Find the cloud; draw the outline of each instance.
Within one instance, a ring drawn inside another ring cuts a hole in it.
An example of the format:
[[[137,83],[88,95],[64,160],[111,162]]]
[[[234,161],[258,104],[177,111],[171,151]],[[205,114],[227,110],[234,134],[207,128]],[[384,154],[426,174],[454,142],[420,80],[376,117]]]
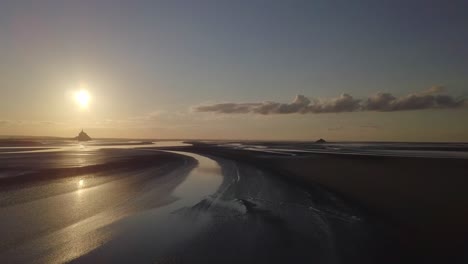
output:
[[[39,121],[41,122],[37,123],[38,125],[53,126],[58,125],[61,123],[50,121]]]
[[[326,130],[331,131],[339,131],[343,130],[344,127],[340,125],[340,126],[334,127],[330,127]]]
[[[58,125],[62,124],[62,123],[50,121],[45,121],[23,120],[0,120],[0,126],[51,126]]]
[[[380,126],[376,125],[368,124],[370,125],[361,125],[358,127],[362,128],[367,129],[372,129],[376,130],[381,128]]]
[[[374,111],[392,111],[415,110],[435,108],[455,108],[460,107],[466,104],[466,99],[462,98],[458,98],[458,99],[448,95],[439,94],[444,91],[444,87],[436,86],[422,92],[410,94],[399,98],[397,98],[389,93],[378,93],[368,98],[363,105],[363,110]]]
[[[443,86],[433,86],[427,90],[420,93],[421,94],[438,94],[445,91],[447,89]]]
[[[11,121],[7,120],[0,120],[0,126],[7,126],[11,124]]]
[[[355,111],[360,108],[360,104],[361,100],[355,99],[350,95],[345,93],[338,97],[327,100],[316,101],[312,104],[308,106],[306,113],[330,113],[351,112]]]
[[[253,108],[254,109],[263,105],[262,103],[257,103],[253,104],[249,103],[220,103],[222,104],[207,105],[203,106],[199,106],[195,108],[195,111],[200,112],[212,112],[228,114],[241,113],[246,113],[253,112]],[[263,104],[268,104],[268,102],[267,102]]]
[[[449,95],[441,94],[446,89],[441,86],[435,86],[423,92],[409,94],[401,97],[397,97],[389,93],[380,93],[370,96],[366,99],[357,99],[350,95],[345,93],[336,98],[324,99],[310,99],[303,95],[297,95],[291,103],[282,103],[269,101],[254,103],[223,103],[207,105],[202,105],[194,107],[194,112],[210,112],[224,114],[248,114],[248,113],[265,115],[282,114],[290,114],[297,113],[301,114],[312,113],[336,113],[362,111],[397,111],[446,108],[457,108],[468,105],[466,98],[455,98]]]
[[[276,114],[284,114],[299,113],[303,114],[308,113],[323,113],[346,112],[354,111],[358,109],[360,100],[355,99],[351,96],[347,94],[344,94],[339,97],[327,100],[316,100],[312,101],[308,98],[302,95],[297,95],[291,103],[281,103],[269,101],[258,103],[224,103],[198,106],[193,109],[197,112],[211,112],[227,114],[241,114],[252,113],[265,115]]]

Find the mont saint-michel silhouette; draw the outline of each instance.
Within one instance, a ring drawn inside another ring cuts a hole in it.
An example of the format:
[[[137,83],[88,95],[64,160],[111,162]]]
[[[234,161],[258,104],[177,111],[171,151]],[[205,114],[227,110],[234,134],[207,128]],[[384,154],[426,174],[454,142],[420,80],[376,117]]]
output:
[[[82,141],[88,141],[92,140],[90,136],[86,133],[83,130],[82,128],[82,130],[79,134],[79,135],[74,138],[75,140]]]

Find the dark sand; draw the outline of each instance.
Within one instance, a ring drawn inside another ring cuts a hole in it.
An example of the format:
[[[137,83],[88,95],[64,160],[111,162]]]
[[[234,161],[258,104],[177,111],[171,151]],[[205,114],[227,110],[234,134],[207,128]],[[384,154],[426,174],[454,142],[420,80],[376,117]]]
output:
[[[278,155],[269,155],[257,152],[200,145],[186,150],[210,155],[219,156],[248,163],[271,171],[302,184],[313,186],[318,183],[350,200],[360,204],[376,217],[385,219],[395,227],[395,234],[402,245],[407,248],[409,254],[418,257],[425,255],[428,260],[453,259],[467,258],[464,252],[468,244],[468,160],[464,159],[395,157],[385,157],[358,155],[318,154],[290,157]]]

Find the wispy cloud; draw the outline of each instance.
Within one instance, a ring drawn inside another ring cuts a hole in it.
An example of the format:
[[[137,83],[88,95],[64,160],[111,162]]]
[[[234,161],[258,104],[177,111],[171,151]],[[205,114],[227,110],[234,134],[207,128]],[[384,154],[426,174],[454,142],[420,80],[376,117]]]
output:
[[[61,124],[61,123],[50,121],[41,121],[21,120],[0,120],[0,126],[52,126]]]
[[[7,126],[11,124],[11,121],[7,120],[0,120],[0,126]]]
[[[381,128],[380,126],[376,125],[369,124],[367,125],[361,125],[358,127],[365,129],[371,129],[376,130]]]
[[[468,105],[465,97],[460,97],[456,98],[450,95],[442,94],[445,90],[443,86],[435,86],[423,92],[409,94],[401,97],[397,97],[389,93],[380,93],[370,96],[366,99],[357,99],[350,95],[345,93],[336,98],[324,99],[310,99],[303,95],[297,95],[291,103],[282,103],[269,101],[248,103],[232,103],[234,102],[206,105],[202,105],[194,107],[194,112],[210,112],[224,114],[245,114],[249,113],[265,115],[280,114],[288,114],[297,113],[301,114],[312,113],[333,113],[363,111],[396,111],[413,110],[430,109],[457,108]]]

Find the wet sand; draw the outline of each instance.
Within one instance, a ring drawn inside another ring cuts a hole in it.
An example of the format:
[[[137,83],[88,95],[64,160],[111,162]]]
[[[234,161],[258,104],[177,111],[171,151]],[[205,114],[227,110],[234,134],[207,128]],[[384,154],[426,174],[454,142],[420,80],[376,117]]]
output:
[[[8,263],[60,263],[72,261],[76,263],[175,263],[282,263],[286,262],[305,263],[312,261],[323,263],[382,263],[399,256],[398,248],[389,238],[385,225],[377,221],[372,221],[358,208],[319,186],[302,187],[255,166],[210,154],[202,155],[185,152],[163,152],[153,148],[138,149],[84,150],[49,152],[11,153],[2,157],[6,169],[33,170],[24,174],[0,179],[0,234],[3,238],[0,243],[0,261]],[[390,258],[382,255],[389,247],[394,253]]]
[[[269,153],[199,145],[191,150],[200,153],[206,153],[244,162],[274,172],[278,175],[303,185],[314,186],[319,184],[349,200],[359,204],[377,218],[384,219],[394,227],[396,239],[408,251],[409,257],[425,257],[427,261],[441,262],[452,259],[456,261],[467,257],[465,253],[468,243],[468,191],[468,160],[452,158],[431,158],[328,154],[310,154],[302,156],[288,156]]]
[[[32,174],[0,179],[0,228],[0,259],[2,263],[63,263],[86,253],[100,246],[112,237],[112,232],[104,232],[102,228],[129,215],[173,202],[177,198],[172,195],[173,190],[184,181],[189,171],[196,166],[196,161],[189,157],[165,153],[153,153],[134,157],[130,156],[118,164],[111,163],[71,168],[40,169]],[[143,199],[150,185],[153,194],[151,198]]]
[[[0,261],[8,263],[126,263],[132,262],[167,263],[311,263],[442,263],[459,261],[465,240],[466,205],[465,184],[466,160],[457,159],[382,157],[365,155],[307,154],[296,156],[286,155],[280,152],[263,152],[204,145],[188,146],[178,143],[178,147],[107,149],[74,149],[66,148],[62,151],[11,153],[0,156],[0,171],[8,176],[0,179],[0,235],[4,238],[0,243]],[[11,171],[19,173],[12,177]]]
[[[177,188],[174,194],[185,198],[163,207],[146,211],[119,221],[108,227],[118,233],[111,241],[91,252],[74,260],[73,263],[128,263],[132,262],[177,263],[307,263],[313,261],[319,263],[390,263],[399,256],[398,248],[393,245],[378,224],[371,222],[356,208],[321,188],[308,189],[302,188],[255,167],[211,155],[203,156],[185,153],[195,158],[199,163],[198,167],[190,173],[186,181]],[[199,184],[203,186],[215,184],[210,195],[191,194],[193,187]],[[378,254],[389,248],[393,249],[393,256]]]

